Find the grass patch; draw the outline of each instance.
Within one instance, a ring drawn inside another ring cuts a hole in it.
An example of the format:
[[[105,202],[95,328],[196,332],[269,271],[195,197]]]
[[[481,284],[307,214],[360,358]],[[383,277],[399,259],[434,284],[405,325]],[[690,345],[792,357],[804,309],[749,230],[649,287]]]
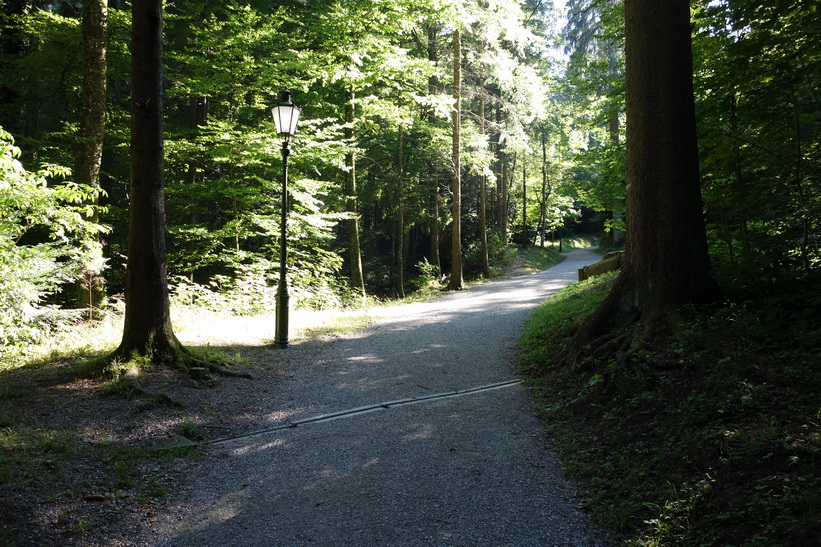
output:
[[[577,234],[579,235],[565,236],[562,240],[562,247],[563,253],[573,249],[580,249],[593,247],[597,247],[602,239],[601,234]],[[554,246],[558,246],[558,242],[554,242]]]
[[[319,324],[307,327],[299,331],[297,339],[315,339],[330,336],[341,336],[354,333],[359,330],[373,323],[375,319],[375,317],[366,312],[354,311],[337,314]]]
[[[660,326],[641,348],[619,358],[612,357],[574,367],[558,365],[574,329],[606,295],[613,277],[609,274],[576,284],[555,295],[534,313],[521,337],[522,366],[537,397],[537,409],[566,458],[567,470],[587,487],[587,505],[624,545],[821,545],[821,356],[819,333],[819,282],[787,283],[733,297],[733,303],[709,310],[684,310],[675,330]]]
[[[558,248],[544,247],[530,247],[522,251],[522,260],[521,265],[516,269],[515,274],[518,275],[536,273],[544,270],[563,261],[565,257],[558,252]]]

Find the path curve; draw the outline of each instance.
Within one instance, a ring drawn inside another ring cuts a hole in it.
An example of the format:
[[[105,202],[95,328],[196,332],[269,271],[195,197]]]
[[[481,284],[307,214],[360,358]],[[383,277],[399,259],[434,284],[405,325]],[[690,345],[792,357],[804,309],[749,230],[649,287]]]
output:
[[[573,485],[562,477],[560,466],[536,417],[526,387],[505,382],[515,378],[514,345],[530,312],[554,292],[577,279],[577,269],[601,258],[590,250],[576,250],[561,264],[540,273],[474,286],[430,302],[395,308],[396,313],[361,331],[326,344],[301,344],[277,352],[288,379],[268,388],[264,404],[271,409],[269,429],[308,419],[306,424],[224,442],[209,448],[183,489],[155,522],[148,544],[172,546],[295,545],[605,545],[604,541],[577,508]],[[344,419],[309,421],[315,417],[392,401],[402,401],[500,383],[498,388],[346,415]]]

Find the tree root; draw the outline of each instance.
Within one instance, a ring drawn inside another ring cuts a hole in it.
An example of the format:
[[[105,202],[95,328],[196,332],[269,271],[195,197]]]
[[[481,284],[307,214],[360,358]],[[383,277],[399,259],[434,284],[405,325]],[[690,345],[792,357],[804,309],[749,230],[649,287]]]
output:
[[[154,393],[147,390],[141,385],[135,374],[127,374],[117,380],[111,388],[109,388],[111,393],[123,393],[146,398],[160,405],[176,409],[184,408],[183,404],[175,400],[171,397],[163,393]]]

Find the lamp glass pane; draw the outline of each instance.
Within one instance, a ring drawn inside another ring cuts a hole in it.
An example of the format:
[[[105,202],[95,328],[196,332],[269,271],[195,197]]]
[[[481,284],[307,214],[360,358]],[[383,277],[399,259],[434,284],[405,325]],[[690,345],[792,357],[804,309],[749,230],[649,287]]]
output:
[[[289,135],[293,136],[296,133],[298,121],[300,116],[301,110],[299,107],[294,106],[291,110],[290,124],[289,128]]]
[[[295,134],[300,113],[300,109],[293,105],[278,105],[272,109],[272,113],[276,128],[278,136],[292,136]]]

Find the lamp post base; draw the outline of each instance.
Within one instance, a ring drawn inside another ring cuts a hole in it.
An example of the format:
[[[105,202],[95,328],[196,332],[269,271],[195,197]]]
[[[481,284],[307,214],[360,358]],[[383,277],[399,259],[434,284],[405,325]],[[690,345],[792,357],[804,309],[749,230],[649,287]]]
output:
[[[276,301],[275,334],[274,347],[283,349],[289,347],[288,330],[289,294],[276,294]]]

